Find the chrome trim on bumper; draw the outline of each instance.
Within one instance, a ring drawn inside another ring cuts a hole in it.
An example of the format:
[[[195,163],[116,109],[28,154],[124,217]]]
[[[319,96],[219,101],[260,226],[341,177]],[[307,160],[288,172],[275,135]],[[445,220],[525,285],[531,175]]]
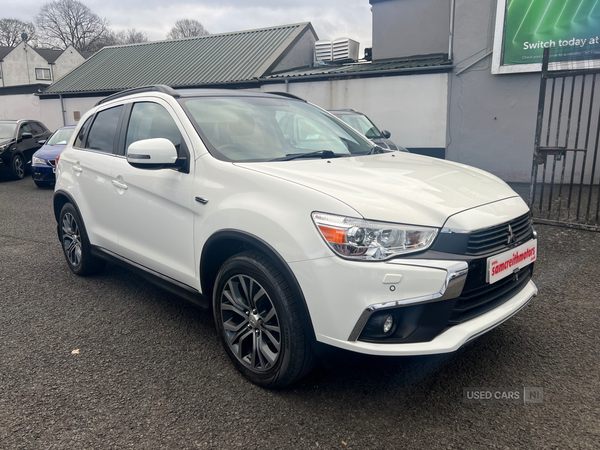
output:
[[[349,341],[356,341],[372,314],[378,311],[394,308],[434,302],[446,300],[458,297],[462,292],[468,273],[468,263],[464,261],[443,261],[421,260],[394,260],[387,262],[390,264],[396,264],[410,266],[416,266],[437,269],[442,269],[447,271],[446,280],[439,292],[420,297],[371,305],[363,312],[348,338]]]

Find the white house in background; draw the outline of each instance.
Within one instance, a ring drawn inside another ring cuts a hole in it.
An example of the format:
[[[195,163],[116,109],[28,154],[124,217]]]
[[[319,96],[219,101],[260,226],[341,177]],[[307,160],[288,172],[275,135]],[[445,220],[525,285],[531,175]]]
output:
[[[92,53],[81,53],[72,46],[64,50],[42,49],[37,49],[30,46],[24,41],[15,47],[0,47],[0,87],[36,85],[49,85],[84,62]]]

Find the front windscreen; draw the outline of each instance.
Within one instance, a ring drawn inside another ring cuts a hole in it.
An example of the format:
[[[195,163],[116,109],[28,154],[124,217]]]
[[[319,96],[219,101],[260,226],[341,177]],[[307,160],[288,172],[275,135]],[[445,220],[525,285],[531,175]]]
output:
[[[46,143],[46,145],[66,145],[71,137],[75,130],[73,127],[69,129],[60,129],[55,132]]]
[[[353,128],[364,134],[367,138],[371,139],[382,138],[381,132],[379,130],[367,117],[361,114],[343,114],[338,117]]]
[[[196,126],[212,154],[217,158],[232,161],[266,161],[282,159],[312,153],[323,152],[337,156],[349,156],[369,153],[374,145],[351,128],[339,122],[323,111],[306,103],[295,100],[255,97],[223,97],[217,98],[208,97],[204,98],[183,98],[181,102],[189,116]]]
[[[0,139],[10,139],[14,137],[16,129],[16,124],[14,123],[1,123],[0,121]]]

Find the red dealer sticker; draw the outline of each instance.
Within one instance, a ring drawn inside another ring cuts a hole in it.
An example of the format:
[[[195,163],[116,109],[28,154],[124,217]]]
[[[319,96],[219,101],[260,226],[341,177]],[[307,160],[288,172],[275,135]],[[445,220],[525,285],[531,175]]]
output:
[[[535,261],[537,257],[537,240],[532,240],[515,248],[494,256],[487,259],[487,281],[492,284],[510,275]]]

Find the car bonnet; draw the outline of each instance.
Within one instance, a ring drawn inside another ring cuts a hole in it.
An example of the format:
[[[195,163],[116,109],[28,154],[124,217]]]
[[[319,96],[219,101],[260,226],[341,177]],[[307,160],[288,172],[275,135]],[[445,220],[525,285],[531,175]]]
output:
[[[36,157],[45,159],[50,160],[55,159],[64,149],[67,145],[43,145],[35,154]]]
[[[466,210],[505,199],[518,196],[508,185],[498,178],[484,171],[460,164],[403,152],[392,152],[376,155],[322,159],[298,160],[282,162],[240,163],[236,165],[303,185],[334,197],[350,206],[367,219],[391,222],[441,227],[450,216]]]

